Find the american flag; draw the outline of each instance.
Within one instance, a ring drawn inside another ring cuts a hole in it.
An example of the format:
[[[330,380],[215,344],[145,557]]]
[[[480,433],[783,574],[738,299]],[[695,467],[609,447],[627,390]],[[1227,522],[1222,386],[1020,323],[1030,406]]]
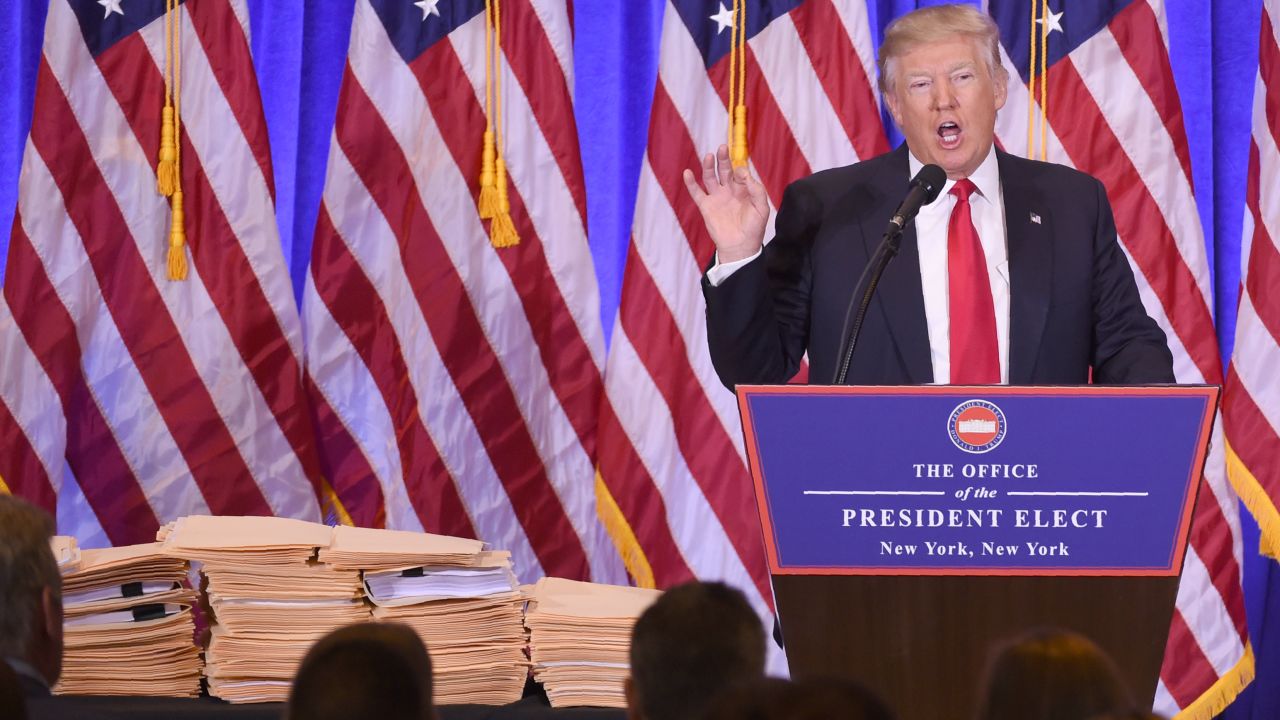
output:
[[[249,52],[248,13],[242,0],[191,0],[175,10],[180,66],[181,170],[191,275],[184,281],[171,281],[166,273],[170,204],[157,191],[156,171],[165,98],[166,41],[164,0],[54,0],[49,7],[31,131],[25,150],[0,312],[0,474],[11,490],[57,512],[60,530],[91,546],[152,541],[160,523],[191,513],[272,514],[319,520],[315,490],[319,469],[302,380],[302,332],[274,220],[272,170],[258,88]]]
[[[759,607],[770,597],[747,481],[734,398],[720,387],[708,360],[698,276],[711,260],[712,245],[680,181],[680,172],[725,139],[727,70],[732,3],[674,0],[666,6],[659,74],[620,311],[609,359],[606,394],[617,411],[617,424],[601,419],[601,467],[607,490],[603,514],[621,517],[612,524],[636,576],[664,586],[695,575],[726,578],[749,590]],[[992,0],[985,4],[1000,27],[1011,82],[1008,103],[998,116],[997,135],[1006,150],[1028,155],[1028,87],[1031,33],[1048,33],[1045,151],[1047,159],[1091,172],[1106,184],[1123,246],[1134,267],[1143,301],[1169,337],[1179,382],[1220,383],[1222,376],[1211,311],[1211,286],[1204,242],[1192,192],[1189,152],[1168,56],[1163,4],[1157,0],[1063,4],[1050,1],[1044,22],[1032,25],[1033,0]],[[775,206],[786,184],[813,171],[869,157],[885,149],[875,97],[870,35],[863,3],[820,0],[781,2],[746,2],[748,43],[747,92],[752,169],[762,179]],[[1225,705],[1252,676],[1240,576],[1241,546],[1236,496],[1228,484],[1219,434],[1205,474],[1157,700],[1158,712],[1205,718]]]
[[[477,209],[486,95],[486,3],[482,0],[359,0],[355,15],[303,305],[307,358],[327,474],[351,519],[360,524],[478,537],[513,552],[516,568],[525,581],[546,575],[625,583],[623,566],[595,514],[596,427],[602,393],[603,339],[595,277],[586,238],[584,184],[572,109],[572,44],[569,9],[563,0],[501,0],[492,4],[501,17],[503,150],[511,178],[510,202],[520,244],[496,250]]]
[[[1178,382],[1220,384],[1223,376],[1212,316],[1212,286],[1203,234],[1194,200],[1189,149],[1169,58],[1162,0],[1115,0],[1092,3],[1050,2],[1035,32],[1047,34],[1047,90],[1043,107],[1037,91],[1031,113],[1047,116],[1044,148],[1048,160],[1076,167],[1099,178],[1106,187],[1121,244],[1130,260],[1145,308],[1167,334]],[[1238,500],[1226,477],[1221,428],[1217,423],[1205,469],[1156,698],[1156,712],[1181,718],[1206,718],[1221,710],[1253,676],[1241,579],[1241,546]],[[1000,26],[1007,68],[1021,82],[1011,82],[1008,103],[998,116],[997,133],[1007,150],[1028,153],[1028,68],[1042,64],[1031,56],[1032,8],[1040,5],[1026,0],[992,0],[989,10]],[[1041,131],[1037,128],[1032,138],[1038,145]]]
[[[1265,0],[1262,12],[1258,71],[1255,83],[1242,253],[1240,293],[1232,361],[1228,371],[1223,412],[1227,447],[1226,454],[1230,477],[1261,527],[1263,553],[1280,559],[1280,465],[1280,376],[1275,372],[1280,362],[1280,269],[1280,164],[1280,1]]]
[[[612,337],[606,379],[607,397],[617,414],[600,419],[602,513],[638,581],[664,588],[692,577],[724,579],[744,590],[763,617],[770,618],[772,597],[734,396],[720,384],[709,360],[700,277],[715,249],[681,180],[682,169],[698,167],[698,156],[726,142],[729,58],[733,3],[673,0],[665,7],[657,81],[619,312]],[[775,209],[787,183],[817,170],[869,158],[888,150],[874,87],[874,56],[865,5],[851,0],[752,0],[746,3],[746,92],[751,169],[763,182]]]

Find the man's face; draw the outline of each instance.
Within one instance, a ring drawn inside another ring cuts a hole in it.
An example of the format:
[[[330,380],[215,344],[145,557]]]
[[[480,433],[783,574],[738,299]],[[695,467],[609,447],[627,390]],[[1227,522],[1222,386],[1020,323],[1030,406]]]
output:
[[[993,79],[976,41],[961,35],[945,41],[918,46],[899,57],[892,63],[893,85],[885,97],[893,118],[904,134],[910,150],[925,164],[938,164],[952,180],[969,176],[981,163],[988,153],[993,141],[996,112],[1005,104],[1006,85]]]

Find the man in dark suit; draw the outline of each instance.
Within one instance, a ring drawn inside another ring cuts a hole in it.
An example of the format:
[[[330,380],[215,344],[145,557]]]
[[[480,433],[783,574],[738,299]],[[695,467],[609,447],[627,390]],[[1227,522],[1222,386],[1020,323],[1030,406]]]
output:
[[[881,91],[907,143],[891,153],[855,165],[821,172],[793,183],[784,194],[772,242],[762,248],[768,207],[762,186],[743,168],[730,169],[726,148],[703,159],[701,188],[689,170],[684,178],[717,247],[716,261],[703,280],[712,361],[724,385],[787,382],[808,352],[811,383],[829,383],[835,378],[850,299],[912,177],[925,164],[938,164],[948,177],[940,195],[905,229],[899,256],[890,263],[866,317],[846,381],[857,384],[1081,384],[1089,381],[1117,384],[1173,382],[1172,359],[1162,329],[1144,312],[1130,267],[1117,242],[1113,218],[1103,187],[1096,179],[1066,167],[1016,158],[993,147],[995,117],[1006,98],[1007,75],[1000,63],[998,31],[991,19],[971,6],[935,6],[902,16],[887,29],[879,63]]]
[[[27,697],[47,697],[61,672],[63,651],[61,577],[49,543],[53,530],[53,522],[43,511],[16,497],[0,493],[0,660],[12,669]]]

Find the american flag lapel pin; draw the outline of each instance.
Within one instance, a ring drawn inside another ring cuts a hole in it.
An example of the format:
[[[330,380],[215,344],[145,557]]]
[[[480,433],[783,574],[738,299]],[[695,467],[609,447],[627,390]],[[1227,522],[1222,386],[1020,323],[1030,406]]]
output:
[[[1030,212],[1030,218],[1031,222],[1035,224],[1042,224],[1041,216],[1034,212]]]

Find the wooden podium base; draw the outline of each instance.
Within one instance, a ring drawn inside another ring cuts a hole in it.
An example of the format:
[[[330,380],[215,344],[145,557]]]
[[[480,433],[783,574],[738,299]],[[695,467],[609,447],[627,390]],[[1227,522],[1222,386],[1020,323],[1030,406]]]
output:
[[[818,576],[775,575],[773,581],[792,677],[837,676],[859,681],[882,697],[902,720],[964,720],[974,716],[990,650],[1002,641],[1039,627],[1056,626],[1087,635],[1113,657],[1140,706],[1152,706],[1178,586],[1177,577]]]

